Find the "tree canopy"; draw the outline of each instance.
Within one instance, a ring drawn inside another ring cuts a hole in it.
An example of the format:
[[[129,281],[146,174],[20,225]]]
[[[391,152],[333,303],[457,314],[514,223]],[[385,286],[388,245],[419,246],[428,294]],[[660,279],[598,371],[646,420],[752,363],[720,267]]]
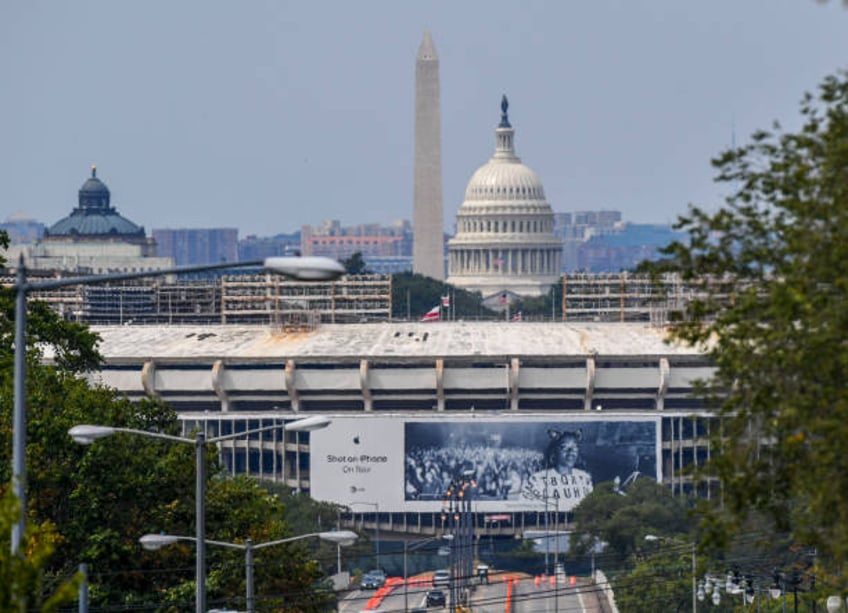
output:
[[[27,521],[31,527],[22,555],[8,560],[0,554],[0,573],[19,582],[14,590],[0,591],[0,602],[19,602],[22,595],[29,609],[52,610],[76,592],[71,581],[80,563],[88,563],[91,605],[123,608],[143,604],[181,606],[194,599],[194,546],[176,546],[155,552],[143,552],[138,540],[143,534],[163,531],[178,535],[194,535],[195,518],[195,446],[119,433],[87,447],[74,443],[67,431],[77,423],[99,424],[180,435],[180,424],[174,411],[155,399],[134,403],[106,388],[89,384],[84,375],[99,366],[98,339],[87,327],[63,320],[44,303],[29,300],[27,328]],[[282,501],[248,478],[229,479],[221,474],[217,453],[210,447],[207,457],[207,539],[239,543],[250,537],[257,544],[291,536]],[[324,574],[309,553],[313,545],[300,541],[256,551],[256,596],[279,610],[322,611],[334,596],[313,587]],[[11,479],[14,331],[14,288],[0,288],[0,434],[5,442],[0,448],[0,492],[6,492],[0,507],[0,529],[14,520],[14,497],[9,487]],[[209,602],[238,603],[245,595],[244,555],[210,547],[207,552]]]
[[[705,472],[721,479],[723,503],[708,514],[705,526],[716,544],[726,545],[750,511],[760,511],[799,542],[816,547],[820,562],[848,573],[848,568],[848,456],[842,447],[848,438],[848,299],[848,75],[841,73],[825,78],[816,93],[804,95],[800,107],[802,126],[796,131],[784,131],[778,124],[753,134],[749,143],[726,151],[713,161],[719,183],[727,188],[726,202],[714,211],[692,205],[675,226],[685,232],[685,238],[666,247],[662,261],[644,267],[657,272],[677,272],[687,280],[700,280],[705,291],[689,304],[672,331],[673,337],[703,348],[716,363],[716,375],[699,389],[721,420]]]
[[[365,261],[361,252],[354,252],[349,258],[345,259],[342,263],[347,274],[356,275],[371,274],[367,267],[367,263]]]
[[[686,533],[688,529],[687,508],[681,500],[673,496],[668,488],[648,478],[638,480],[629,487],[625,493],[615,488],[612,483],[601,483],[575,508],[572,545],[578,552],[592,548],[596,542],[604,543],[603,568],[608,571],[629,566],[633,555],[644,548],[644,538],[646,534],[663,535],[669,536]]]
[[[445,283],[419,274],[409,273],[397,273],[392,276],[392,317],[401,320],[407,318],[416,321],[434,306],[441,304],[441,296],[448,296],[452,297],[451,312],[456,319],[477,319],[481,318],[490,319],[498,315],[482,305],[482,295],[478,292],[472,292],[451,286]]]
[[[15,495],[9,490],[0,497],[0,611],[38,611],[45,613],[59,610],[61,606],[73,602],[77,596],[77,589],[82,579],[80,573],[75,573],[69,578],[61,578],[57,581],[52,581],[46,570],[56,544],[61,538],[56,532],[54,526],[48,523],[37,526],[30,524],[26,526],[24,538],[26,544],[21,548],[26,552],[26,556],[10,554],[10,544],[9,539],[11,528],[17,521],[20,516],[20,510]]]
[[[55,550],[46,565],[48,576],[70,577],[82,561],[89,565],[91,605],[129,606],[156,603],[182,604],[193,600],[194,545],[189,544],[143,553],[137,539],[145,533],[158,532],[192,536],[195,522],[195,463],[193,443],[184,445],[138,436],[117,434],[85,447],[75,443],[66,433],[71,426],[81,423],[104,424],[179,435],[180,429],[175,412],[154,400],[134,404],[106,389],[89,387],[84,380],[51,366],[33,365],[28,374],[28,517],[32,523],[56,526]],[[291,536],[281,501],[248,478],[221,478],[217,455],[211,447],[207,456],[207,538],[238,543],[250,537],[256,544]],[[301,542],[256,551],[256,594],[266,598],[286,596],[300,610],[322,610],[328,595],[312,589],[314,583],[324,575],[308,554],[313,544]],[[209,601],[238,603],[244,594],[244,559],[241,553],[209,547],[207,551]],[[4,380],[0,409],[3,423],[9,423],[11,387]],[[9,443],[0,450],[0,474],[4,483],[9,483]]]

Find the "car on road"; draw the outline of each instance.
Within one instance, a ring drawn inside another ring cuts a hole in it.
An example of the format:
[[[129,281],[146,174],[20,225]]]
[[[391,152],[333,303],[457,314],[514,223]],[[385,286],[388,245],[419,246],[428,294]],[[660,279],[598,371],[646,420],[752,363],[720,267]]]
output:
[[[426,599],[426,603],[428,607],[444,607],[446,604],[446,598],[445,594],[442,590],[434,589],[427,592]]]
[[[432,583],[433,587],[448,587],[450,584],[450,570],[437,570],[434,574],[432,579]]]
[[[387,576],[385,572],[378,569],[374,569],[364,574],[360,582],[360,587],[363,589],[377,589],[383,586],[386,582]]]

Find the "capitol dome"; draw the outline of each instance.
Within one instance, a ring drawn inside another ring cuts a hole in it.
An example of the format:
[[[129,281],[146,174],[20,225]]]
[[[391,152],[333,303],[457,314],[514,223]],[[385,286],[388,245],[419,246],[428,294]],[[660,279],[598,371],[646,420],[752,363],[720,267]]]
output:
[[[469,182],[465,192],[465,202],[509,200],[522,199],[545,200],[544,189],[540,179],[534,171],[522,163],[503,163],[498,160],[494,159],[476,171]]]
[[[546,199],[543,185],[538,175],[521,161],[514,151],[514,130],[508,120],[508,102],[505,95],[501,103],[501,121],[496,130],[496,146],[494,156],[473,174],[466,188],[464,201],[457,214],[456,234],[449,242],[449,283],[473,291],[479,291],[485,296],[512,294],[531,296],[545,295],[551,285],[558,282],[561,270],[562,242],[553,235],[553,212]]]
[[[519,200],[545,201],[544,189],[540,178],[533,170],[521,162],[514,150],[514,132],[508,120],[508,102],[505,95],[502,100],[502,119],[496,131],[496,148],[494,156],[474,173],[466,188],[464,206],[479,202],[511,202]]]

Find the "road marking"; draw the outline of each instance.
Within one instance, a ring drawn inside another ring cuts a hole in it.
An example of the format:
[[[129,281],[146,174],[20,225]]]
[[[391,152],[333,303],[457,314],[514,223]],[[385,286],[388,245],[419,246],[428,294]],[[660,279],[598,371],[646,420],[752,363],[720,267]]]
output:
[[[578,599],[581,609],[582,612],[585,613],[586,611],[585,605],[582,593],[582,589],[578,589],[577,591],[577,595]]]

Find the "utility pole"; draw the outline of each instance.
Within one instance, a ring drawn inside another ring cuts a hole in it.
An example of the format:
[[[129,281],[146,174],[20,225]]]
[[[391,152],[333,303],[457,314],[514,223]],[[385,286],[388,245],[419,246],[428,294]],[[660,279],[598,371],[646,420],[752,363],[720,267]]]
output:
[[[460,604],[467,605],[470,582],[473,572],[474,530],[472,507],[473,495],[476,483],[471,472],[453,481],[445,494],[443,502],[443,521],[445,520],[452,535],[450,565],[451,569],[449,611],[456,611]]]

